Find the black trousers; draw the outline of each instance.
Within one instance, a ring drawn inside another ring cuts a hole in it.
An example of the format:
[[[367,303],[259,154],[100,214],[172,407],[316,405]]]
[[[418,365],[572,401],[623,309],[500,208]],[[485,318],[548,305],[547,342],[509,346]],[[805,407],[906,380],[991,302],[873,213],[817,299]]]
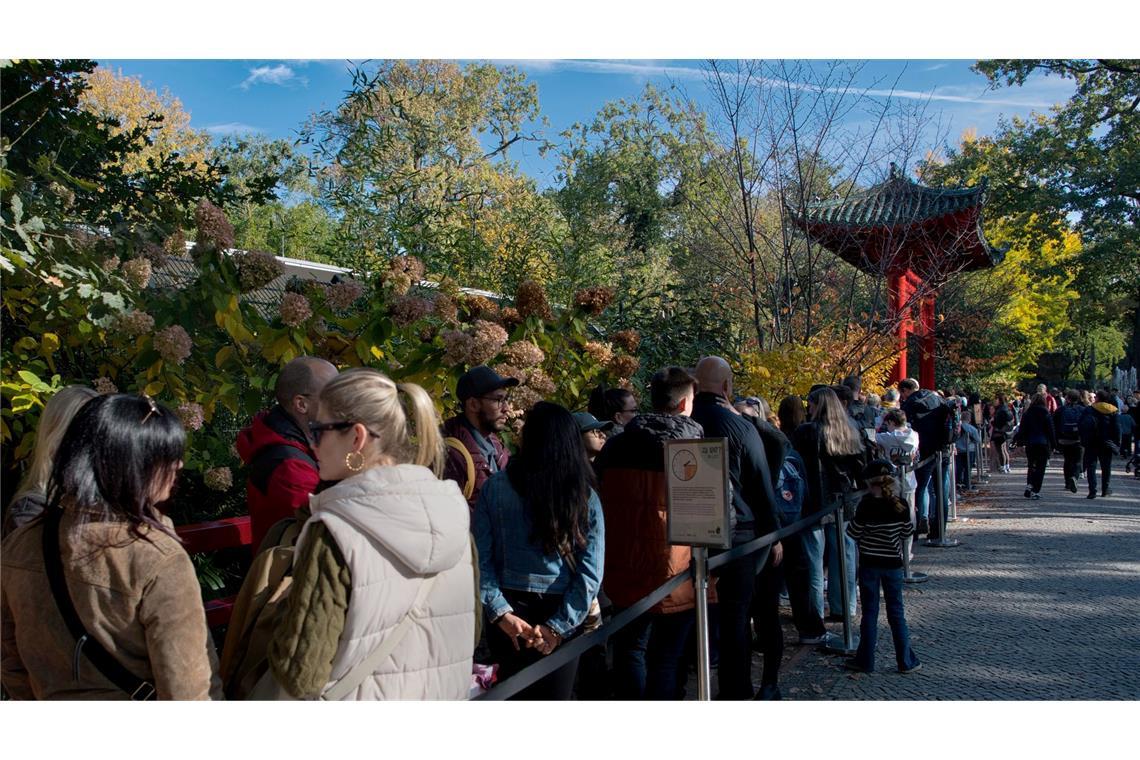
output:
[[[1082,468],[1083,448],[1079,442],[1072,444],[1062,444],[1060,447],[1064,457],[1064,475],[1067,484],[1069,480],[1075,478]]]
[[[1109,489],[1113,452],[1105,446],[1099,449],[1086,449],[1084,456],[1084,465],[1090,493],[1096,494],[1096,471],[1098,462],[1101,469],[1101,488],[1102,494]]]
[[[739,558],[714,571],[717,581],[717,614],[719,625],[718,699],[731,700],[751,700],[754,694],[751,678],[751,632],[749,628],[750,611],[755,585],[756,568],[758,563],[767,561],[770,548],[764,548],[758,553]]]
[[[537,649],[528,649],[520,644],[520,650],[516,653],[509,637],[496,625],[490,625],[487,636],[493,658],[500,666],[498,681],[503,682],[526,667],[545,658]],[[570,700],[579,664],[579,658],[575,657],[544,678],[510,698],[519,701],[536,700]],[[556,613],[562,603],[562,595],[540,594],[503,589],[503,594],[514,610],[514,614],[532,625],[543,623]],[[550,657],[558,653],[560,648],[556,648]]]
[[[764,658],[761,685],[776,685],[784,648],[783,634],[779,616],[779,600],[783,577],[782,566],[773,566],[770,552],[762,570],[756,577],[752,607],[752,616],[756,643]]]
[[[1050,452],[1049,444],[1026,444],[1026,453],[1028,462],[1027,485],[1034,493],[1040,493]]]

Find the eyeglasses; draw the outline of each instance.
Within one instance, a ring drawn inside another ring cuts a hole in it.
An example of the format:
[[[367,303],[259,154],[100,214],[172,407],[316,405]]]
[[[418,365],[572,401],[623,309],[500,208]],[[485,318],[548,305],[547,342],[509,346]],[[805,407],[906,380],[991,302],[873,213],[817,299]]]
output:
[[[162,413],[153,398],[143,392],[140,396],[145,399],[149,406],[149,410],[143,418],[139,425],[141,425],[146,423],[152,415],[157,415],[162,416]]]
[[[331,422],[325,423],[309,422],[308,426],[314,445],[319,445],[322,434],[327,431],[342,431],[350,428],[359,423],[351,421],[341,421],[339,422]],[[380,438],[379,434],[365,428],[370,436]]]
[[[500,397],[486,396],[479,396],[478,398],[498,405],[499,406],[508,406],[510,401],[508,394]]]

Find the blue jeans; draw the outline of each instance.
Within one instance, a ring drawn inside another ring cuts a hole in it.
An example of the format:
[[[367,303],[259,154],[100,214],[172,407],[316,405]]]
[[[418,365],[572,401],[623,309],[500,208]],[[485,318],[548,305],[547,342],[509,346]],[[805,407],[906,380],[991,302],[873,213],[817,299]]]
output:
[[[861,566],[858,573],[858,581],[861,593],[863,611],[860,627],[860,641],[854,662],[865,671],[870,672],[874,670],[879,608],[879,590],[881,585],[894,645],[897,665],[900,670],[907,670],[917,665],[919,661],[910,645],[909,632],[904,613],[903,596],[903,572],[901,568],[889,569]]]
[[[670,700],[683,698],[687,673],[686,646],[695,623],[695,610],[664,614],[644,614],[613,636],[613,665],[614,695],[616,699],[638,700],[643,699]]]
[[[826,632],[823,620],[823,549],[824,541],[822,531],[817,525],[785,538],[782,543],[784,550],[783,569],[796,629],[801,637],[812,638],[822,635]]]
[[[822,526],[817,525],[802,532],[803,548],[807,563],[810,608],[814,614],[822,620],[824,609],[824,579],[823,566],[824,538]]]
[[[828,589],[827,593],[829,613],[835,615],[843,615],[842,588],[840,582],[840,570],[836,539],[836,524],[824,525],[827,555],[828,575]],[[856,559],[857,547],[855,541],[848,536],[844,536],[844,550],[846,555],[847,575],[848,607],[853,621],[856,614]]]
[[[914,471],[917,483],[916,490],[916,520],[928,519],[930,502],[934,497],[932,483],[936,463],[932,461]]]

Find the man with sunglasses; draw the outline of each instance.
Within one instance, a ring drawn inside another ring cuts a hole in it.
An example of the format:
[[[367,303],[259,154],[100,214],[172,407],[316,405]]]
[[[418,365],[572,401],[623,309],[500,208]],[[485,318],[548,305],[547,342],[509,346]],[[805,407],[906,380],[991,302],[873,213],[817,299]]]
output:
[[[503,377],[487,366],[481,365],[469,369],[457,382],[457,394],[460,404],[459,413],[445,422],[442,429],[444,437],[458,440],[467,454],[449,445],[443,478],[453,480],[460,486],[472,511],[477,501],[482,485],[495,473],[505,469],[510,457],[497,434],[506,427],[509,398],[509,389],[520,384],[517,379]],[[469,466],[474,472],[473,483],[469,482]]]
[[[336,367],[323,359],[305,356],[296,358],[285,365],[279,373],[275,387],[276,406],[256,415],[251,425],[242,430],[237,437],[236,448],[243,462],[250,467],[247,483],[247,501],[251,519],[252,545],[256,552],[275,523],[287,518],[294,518],[298,509],[307,509],[309,495],[317,492],[320,485],[319,470],[308,431],[310,421],[318,419],[317,398],[324,385],[338,374]]]

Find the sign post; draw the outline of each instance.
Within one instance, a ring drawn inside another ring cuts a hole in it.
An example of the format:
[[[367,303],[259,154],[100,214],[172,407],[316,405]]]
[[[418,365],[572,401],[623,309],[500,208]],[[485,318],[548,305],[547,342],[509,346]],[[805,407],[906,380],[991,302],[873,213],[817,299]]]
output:
[[[698,698],[702,701],[710,701],[710,651],[708,633],[708,547],[726,549],[731,547],[731,533],[729,487],[727,459],[727,441],[723,438],[666,441],[665,447],[665,470],[667,486],[667,539],[670,544],[691,546],[694,567],[696,604],[696,621],[698,636]]]

